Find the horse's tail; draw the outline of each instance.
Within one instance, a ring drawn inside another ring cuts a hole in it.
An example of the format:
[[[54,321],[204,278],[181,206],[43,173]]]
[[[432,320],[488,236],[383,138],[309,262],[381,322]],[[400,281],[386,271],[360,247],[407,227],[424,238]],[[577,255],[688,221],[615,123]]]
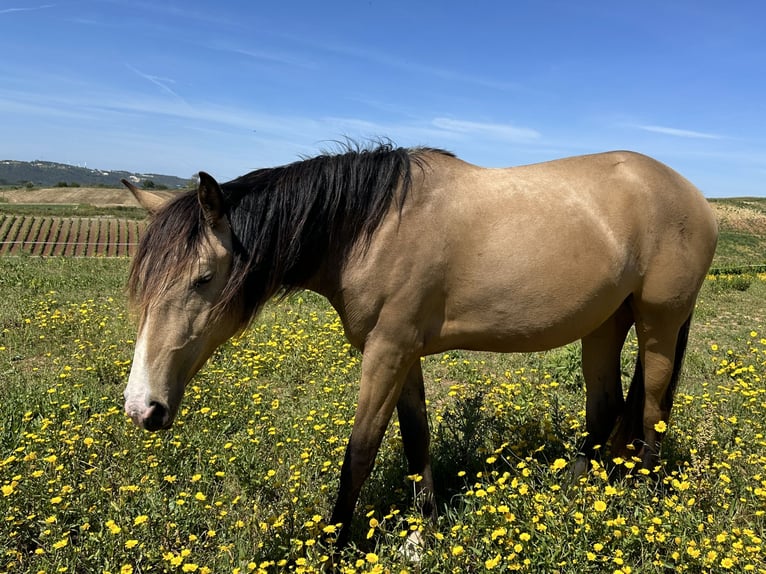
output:
[[[619,421],[612,439],[613,451],[617,454],[636,454],[638,451],[629,451],[628,447],[638,441],[643,441],[644,436],[643,425],[643,415],[645,395],[643,366],[639,355],[636,359],[636,364],[633,377],[627,395],[622,416]],[[667,388],[661,403],[662,410],[667,412],[671,410],[687,346],[691,322],[691,314],[680,328],[677,339],[672,374]]]

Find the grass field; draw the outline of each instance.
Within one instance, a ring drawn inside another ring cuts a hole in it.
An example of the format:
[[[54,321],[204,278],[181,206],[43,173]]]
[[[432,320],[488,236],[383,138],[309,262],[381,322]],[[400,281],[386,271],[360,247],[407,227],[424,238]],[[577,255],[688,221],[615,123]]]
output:
[[[324,522],[331,509],[354,408],[361,357],[347,346],[338,319],[323,299],[306,292],[269,306],[242,337],[223,346],[188,388],[179,418],[172,430],[152,435],[135,429],[122,413],[121,395],[131,360],[134,329],[123,295],[127,259],[0,257],[0,572],[311,572],[320,569],[332,551],[333,526]],[[396,421],[392,422],[357,511],[352,547],[343,552],[341,568],[347,572],[710,572],[766,572],[766,384],[766,274],[743,273],[711,277],[704,285],[693,324],[686,366],[662,452],[664,469],[658,480],[640,475],[631,460],[601,459],[582,482],[570,488],[565,469],[584,437],[584,403],[577,345],[533,355],[497,355],[457,351],[424,359],[440,516],[435,526],[424,522],[411,510],[413,481],[406,473]],[[750,251],[761,239],[741,249],[724,235],[719,255],[726,265],[765,263]],[[410,531],[422,530],[426,544],[420,563],[409,562],[398,550]],[[625,375],[631,373],[636,344],[631,338],[624,352]],[[741,223],[731,224],[732,238],[745,236]]]

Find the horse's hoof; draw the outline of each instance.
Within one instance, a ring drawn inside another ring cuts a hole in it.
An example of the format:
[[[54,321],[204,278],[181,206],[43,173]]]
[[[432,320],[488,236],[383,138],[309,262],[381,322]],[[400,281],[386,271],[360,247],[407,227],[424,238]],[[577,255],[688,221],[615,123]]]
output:
[[[574,485],[578,484],[580,479],[587,474],[589,467],[589,461],[587,457],[582,455],[578,455],[572,465],[571,470],[571,484]]]
[[[398,551],[401,556],[409,562],[413,564],[418,564],[421,562],[424,545],[423,534],[418,530],[417,530],[410,533],[404,543],[400,547]]]

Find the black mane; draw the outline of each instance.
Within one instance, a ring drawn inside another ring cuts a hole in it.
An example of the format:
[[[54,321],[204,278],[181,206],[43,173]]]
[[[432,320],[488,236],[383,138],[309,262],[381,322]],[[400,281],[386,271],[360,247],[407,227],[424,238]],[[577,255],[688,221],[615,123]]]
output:
[[[287,294],[305,286],[331,255],[338,262],[345,261],[351,250],[360,241],[368,241],[393,204],[401,211],[411,187],[413,165],[424,166],[426,153],[453,155],[448,152],[427,148],[396,148],[388,143],[371,148],[348,149],[342,153],[322,155],[283,166],[257,170],[221,185],[233,238],[233,265],[229,281],[217,306],[219,312],[233,311],[235,307],[242,310],[242,327],[246,325],[268,299],[277,294]],[[195,191],[189,191],[168,204],[157,213],[143,235],[131,268],[128,286],[130,299],[144,311],[179,276],[195,264],[204,235],[205,221]]]
[[[220,302],[225,306],[237,299],[244,302],[245,315],[248,321],[270,297],[278,293],[286,294],[301,288],[314,276],[330,254],[339,261],[344,261],[358,240],[368,241],[393,203],[400,211],[410,190],[413,163],[420,165],[423,152],[436,150],[398,148],[385,144],[369,149],[355,149],[336,154],[326,154],[280,167],[257,170],[222,185],[222,189],[228,208],[228,218],[233,232],[235,257],[230,283]]]

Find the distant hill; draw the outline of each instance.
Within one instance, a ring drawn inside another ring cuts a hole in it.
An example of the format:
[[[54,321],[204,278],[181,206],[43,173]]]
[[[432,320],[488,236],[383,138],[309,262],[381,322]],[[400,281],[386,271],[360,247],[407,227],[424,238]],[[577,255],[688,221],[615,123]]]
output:
[[[87,168],[52,162],[42,161],[29,162],[10,160],[0,160],[0,186],[20,186],[31,185],[37,187],[74,186],[96,186],[117,187],[121,186],[120,180],[125,178],[140,186],[150,187],[153,185],[162,188],[175,189],[187,187],[189,180],[177,177],[157,174],[142,174],[123,171],[110,171]]]

